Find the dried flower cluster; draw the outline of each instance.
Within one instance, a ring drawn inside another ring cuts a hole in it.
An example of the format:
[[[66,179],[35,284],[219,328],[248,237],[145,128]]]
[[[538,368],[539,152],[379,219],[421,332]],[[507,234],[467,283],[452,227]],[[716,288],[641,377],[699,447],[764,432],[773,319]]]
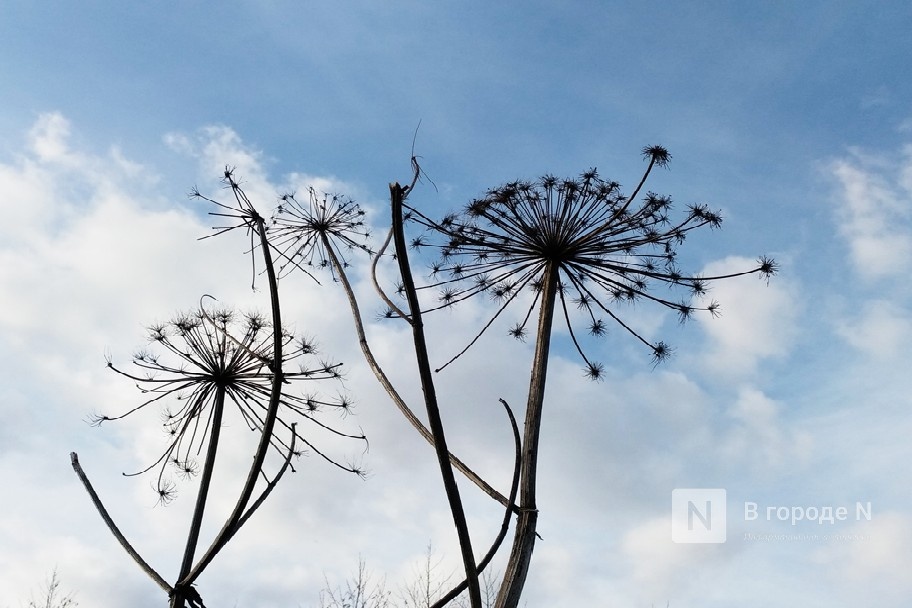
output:
[[[270,243],[285,262],[280,267],[280,272],[297,267],[309,275],[310,268],[328,268],[334,272],[327,239],[332,241],[336,249],[361,250],[370,254],[372,250],[365,244],[370,235],[364,224],[365,212],[357,203],[342,195],[319,194],[310,187],[306,204],[298,201],[293,193],[282,195],[268,231]],[[339,252],[341,267],[348,267],[348,262]]]
[[[157,460],[137,474],[160,468],[155,486],[161,502],[168,503],[174,496],[175,484],[165,475],[169,466],[181,477],[191,477],[197,473],[199,466],[196,460],[211,434],[216,403],[233,404],[251,431],[261,432],[270,397],[275,363],[272,359],[273,333],[269,323],[258,314],[239,314],[227,309],[208,311],[201,307],[195,311],[179,315],[170,322],[149,327],[150,348],[139,351],[133,358],[133,363],[142,373],[132,373],[119,369],[110,360],[107,365],[118,373],[132,379],[149,398],[139,405],[118,416],[96,415],[92,422],[97,425],[105,421],[120,419],[154,404],[161,404],[162,425],[170,440]],[[335,465],[358,473],[355,467],[339,463],[315,446],[301,430],[292,430],[292,423],[300,420],[335,435],[365,440],[364,434],[344,433],[319,420],[317,415],[324,409],[347,413],[352,403],[343,395],[329,400],[310,393],[298,394],[282,391],[277,423],[285,432],[272,434],[271,445],[284,456],[291,449],[293,433],[296,441]],[[339,364],[322,361],[308,362],[315,353],[313,343],[283,331],[283,377],[286,382],[340,379]],[[291,363],[298,364],[295,372],[285,368]]]
[[[95,415],[95,426],[159,405],[168,443],[154,462],[132,476],[158,469],[154,487],[162,505],[174,500],[175,486],[168,472],[184,478],[200,476],[197,499],[177,580],[172,586],[135,551],[111,519],[73,453],[71,463],[110,530],[138,565],[168,594],[171,608],[204,605],[193,583],[274,489],[295,456],[309,450],[341,469],[361,474],[356,466],[339,462],[314,443],[339,438],[367,441],[363,433],[344,432],[323,421],[324,409],[346,415],[352,402],[340,393],[330,399],[297,390],[301,381],[338,381],[340,364],[318,359],[312,342],[283,330],[278,279],[298,268],[313,279],[312,269],[327,268],[346,293],[360,347],[370,368],[403,415],[434,448],[463,559],[465,579],[434,605],[441,607],[466,588],[473,607],[482,606],[478,577],[501,546],[513,520],[514,536],[496,605],[511,608],[519,606],[537,536],[537,462],[554,320],[560,318],[591,379],[601,379],[605,368],[587,354],[581,336],[602,337],[614,323],[647,347],[656,364],[670,356],[671,348],[664,341],[653,341],[622,316],[625,306],[646,300],[674,313],[682,324],[700,311],[716,317],[721,305],[707,296],[712,282],[753,273],[767,279],[779,269],[772,259],[760,256],[755,267],[727,275],[703,276],[680,269],[677,249],[694,229],[720,227],[721,214],[704,205],[689,205],[684,213],[673,214],[672,199],[643,189],[654,167],[666,167],[672,157],[664,147],[653,146],[642,149],[648,166],[628,196],[617,182],[602,179],[594,168],[568,180],[547,175],[534,181],[514,181],[490,190],[458,212],[436,221],[406,201],[422,174],[414,155],[411,185],[390,184],[391,233],[375,254],[366,244],[365,212],[349,198],[308,189],[306,200],[299,201],[293,193],[284,195],[268,226],[228,167],[222,177],[234,200],[225,204],[194,191],[191,196],[213,203],[221,223],[210,237],[243,228],[249,236],[254,279],[260,257],[270,293],[271,318],[202,306],[149,329],[149,346],[134,355],[132,371],[107,366],[136,383],[146,400],[120,415]],[[513,431],[515,462],[509,497],[504,497],[448,450],[422,318],[423,312],[447,308],[479,295],[496,301],[493,314],[444,368],[472,347],[514,303],[520,317],[508,333],[521,341],[532,335],[534,346],[522,436],[509,405],[501,398]],[[413,412],[372,354],[356,296],[347,275],[349,251],[373,253],[371,279],[381,300],[389,307],[385,317],[399,318],[410,326],[428,426]],[[207,549],[197,555],[225,411],[235,412],[260,439],[236,504]],[[501,529],[484,558],[477,562],[465,511],[453,469],[458,469],[505,508]],[[409,261],[406,218],[425,229],[410,245],[436,251],[429,284],[416,287]],[[391,243],[398,266],[400,304],[392,303],[377,279],[377,263]],[[283,457],[278,472],[267,475],[264,464],[272,449]],[[425,308],[418,293],[422,290],[437,291],[437,302]]]
[[[691,205],[681,219],[671,220],[672,198],[649,192],[637,199],[652,166],[665,166],[671,157],[665,149],[657,146],[643,149],[650,166],[631,196],[625,196],[617,182],[603,180],[594,168],[573,179],[559,179],[550,175],[533,182],[515,181],[488,191],[485,196],[468,204],[463,211],[436,222],[412,207],[412,219],[430,230],[432,236],[423,235],[411,241],[414,247],[437,247],[440,259],[430,268],[436,280],[424,288],[439,289],[439,309],[484,293],[500,303],[496,313],[468,345],[472,345],[525,289],[534,291],[533,300],[509,334],[523,340],[541,294],[546,268],[556,268],[559,308],[576,350],[585,362],[588,376],[598,378],[604,368],[585,354],[574,326],[582,318],[589,335],[600,336],[607,332],[610,319],[648,347],[657,363],[672,352],[665,342],[651,342],[622,319],[617,304],[648,300],[675,311],[682,323],[700,309],[716,316],[720,306],[715,300],[703,301],[711,281],[738,275],[704,277],[686,274],[676,265],[677,248],[691,231],[704,227],[717,228],[722,222],[720,214],[703,205]],[[774,261],[762,257],[756,268],[739,274],[759,273],[767,277],[777,272]],[[656,292],[655,286],[667,286],[682,294],[679,298]]]

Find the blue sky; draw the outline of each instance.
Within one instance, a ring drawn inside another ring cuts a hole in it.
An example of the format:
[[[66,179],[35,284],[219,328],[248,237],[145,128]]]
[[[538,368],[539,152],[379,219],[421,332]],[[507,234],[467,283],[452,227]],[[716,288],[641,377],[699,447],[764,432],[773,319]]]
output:
[[[707,272],[743,267],[760,254],[776,256],[783,270],[769,285],[751,278],[720,284],[713,291],[725,314],[679,327],[674,318],[645,305],[623,312],[645,332],[678,347],[674,359],[653,370],[646,355],[616,330],[604,345],[605,382],[587,383],[569,350],[553,362],[543,439],[540,528],[527,605],[724,606],[905,606],[912,597],[912,505],[909,462],[912,307],[908,278],[912,265],[912,82],[905,76],[912,51],[912,8],[906,2],[692,3],[676,6],[620,2],[436,3],[225,2],[221,4],[85,2],[73,7],[40,2],[7,2],[0,18],[0,354],[0,473],[11,491],[0,509],[0,607],[21,605],[55,567],[83,606],[160,605],[164,598],[112,541],[69,468],[68,452],[75,449],[124,529],[167,575],[172,575],[192,489],[167,509],[156,507],[147,481],[119,475],[147,460],[161,440],[149,419],[95,430],[83,422],[91,411],[137,401],[136,391],[103,368],[106,351],[122,362],[144,341],[144,325],[193,306],[203,292],[243,306],[263,299],[250,291],[243,239],[195,240],[210,229],[205,207],[186,199],[191,186],[216,194],[221,166],[234,164],[265,213],[287,187],[339,190],[365,205],[379,234],[384,226],[387,182],[408,180],[412,138],[429,177],[412,200],[441,215],[504,181],[550,173],[569,176],[593,167],[629,187],[643,171],[642,146],[662,143],[674,156],[669,170],[655,174],[649,186],[684,205],[702,201],[724,212],[723,230],[699,235],[681,249],[688,267]],[[367,481],[349,479],[312,458],[303,463],[199,583],[207,603],[243,606],[316,606],[324,577],[340,582],[363,559],[393,587],[411,579],[430,541],[448,573],[459,565],[431,453],[402,421],[363,368],[339,291],[288,278],[282,284],[297,322],[349,368],[347,388],[357,399],[357,421],[371,439]],[[501,334],[441,377],[445,416],[458,452],[505,486],[510,453],[501,424],[483,405],[501,396],[520,404],[530,350]],[[728,489],[728,543],[683,546],[670,541],[671,490],[686,487]],[[434,318],[428,328],[443,360],[485,317],[480,302]],[[848,507],[853,517],[856,502],[873,504],[872,518],[823,524],[766,521],[765,507]],[[376,322],[369,331],[396,379],[416,393],[402,330]],[[498,511],[465,485],[472,531],[482,540],[496,531]],[[355,270],[366,310],[378,309],[363,274]],[[744,520],[746,502],[760,504],[760,521]],[[225,463],[248,457],[241,447]]]

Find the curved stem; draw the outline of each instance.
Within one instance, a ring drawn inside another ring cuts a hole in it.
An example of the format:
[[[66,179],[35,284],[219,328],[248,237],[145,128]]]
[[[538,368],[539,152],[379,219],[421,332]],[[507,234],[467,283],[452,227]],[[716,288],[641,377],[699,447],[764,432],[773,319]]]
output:
[[[393,234],[392,227],[386,237],[383,244],[373,256],[371,266],[371,278],[375,290],[387,306],[400,317],[408,321],[408,317],[387,295],[380,285],[377,276],[377,265],[381,257],[391,241]]]
[[[290,466],[291,460],[295,453],[295,447],[297,438],[296,427],[297,423],[291,423],[291,439],[286,457],[282,466],[274,478],[266,484],[267,486],[260,495],[247,510],[239,520],[237,526],[238,530],[244,524],[263,503],[276,486],[278,482],[284,475]]]
[[[270,399],[263,425],[259,443],[246,482],[231,514],[206,552],[193,569],[178,582],[180,586],[187,587],[196,579],[239,529],[247,506],[262,469],[266,454],[270,446],[274,427],[277,418],[283,381],[282,360],[282,328],[276,275],[266,233],[264,220],[257,213],[253,219],[260,239],[270,293],[273,330],[273,360],[271,366],[273,377]]]
[[[514,468],[509,499],[511,504],[515,501],[519,485],[522,460],[521,439],[515,416],[505,400],[499,399],[508,415],[513,433],[515,450]],[[499,549],[508,531],[513,510],[508,508],[505,512],[500,531],[485,556],[478,564],[477,572],[480,576]],[[442,608],[466,589],[468,585],[468,580],[464,580],[436,602],[429,608]]]
[[[94,505],[111,532],[124,549],[150,578],[169,595],[173,594],[173,589],[138,553],[127,540],[116,525],[104,506],[79,462],[77,453],[70,452],[71,463],[73,468],[89,495]]]
[[[409,266],[403,228],[402,206],[406,191],[397,183],[390,185],[394,242],[405,293],[408,302],[419,373],[428,414],[429,425],[434,439],[434,445],[446,493],[460,545],[468,586],[470,603],[473,608],[481,608],[481,598],[476,566],[464,511],[450,461],[442,422],[436,396],[423,328],[420,306]]]
[[[429,444],[434,445],[434,439],[432,434],[406,403],[392,384],[375,358],[367,340],[360,309],[343,267],[333,249],[326,234],[322,235],[324,248],[328,252],[330,260],[346,294],[351,310],[360,347],[367,363],[375,376],[401,413],[412,426]],[[449,458],[452,465],[489,496],[512,511],[518,512],[518,508],[514,504],[514,498],[509,500],[491,486],[456,456],[450,453]]]

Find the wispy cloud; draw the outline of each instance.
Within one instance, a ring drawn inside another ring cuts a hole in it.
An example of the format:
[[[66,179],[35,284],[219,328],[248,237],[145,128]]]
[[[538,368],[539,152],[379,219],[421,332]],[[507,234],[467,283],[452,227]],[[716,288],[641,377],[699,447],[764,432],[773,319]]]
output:
[[[225,164],[233,164],[266,213],[281,191],[307,187],[352,194],[352,185],[332,176],[269,175],[270,159],[225,125],[167,136],[168,145],[186,162],[188,184],[164,184],[154,171],[112,147],[96,153],[81,144],[80,129],[58,113],[38,119],[11,160],[0,164],[0,208],[14,222],[0,224],[0,331],[0,415],[6,422],[0,443],[0,476],[17,491],[0,524],[0,586],[24,598],[56,563],[82,604],[155,606],[154,589],[112,542],[66,466],[66,451],[77,447],[129,534],[159,564],[170,564],[173,539],[183,531],[185,495],[169,508],[154,508],[148,482],[122,479],[120,472],[142,464],[162,445],[157,428],[133,426],[94,432],[81,421],[96,407],[136,402],[133,388],[104,370],[105,349],[125,364],[132,349],[143,345],[144,325],[194,306],[202,293],[211,292],[226,304],[263,307],[262,294],[252,294],[245,238],[198,241],[214,222],[181,195],[197,180],[201,189],[219,193],[217,180]],[[880,465],[904,454],[902,408],[878,409],[884,419],[860,436],[858,419],[875,408],[876,394],[849,404],[827,427],[807,421],[796,405],[811,389],[757,373],[769,360],[797,356],[808,299],[826,297],[811,280],[799,284],[787,267],[767,284],[753,276],[719,283],[708,296],[722,303],[722,317],[697,322],[707,340],[683,345],[671,368],[650,369],[647,361],[625,361],[623,347],[609,353],[605,383],[586,383],[576,363],[556,356],[551,369],[540,487],[544,542],[535,562],[528,596],[549,605],[597,603],[609,595],[645,605],[712,605],[709,589],[728,605],[756,580],[756,571],[802,597],[817,597],[816,583],[803,579],[825,567],[858,572],[840,581],[840,593],[859,595],[874,581],[895,593],[908,593],[890,564],[904,565],[900,544],[880,540],[817,554],[815,546],[692,548],[671,545],[665,516],[670,490],[679,485],[718,483],[771,496],[788,505],[788,479],[820,489],[845,480],[832,471],[812,479],[804,464],[834,462],[832,437],[851,447],[851,462],[868,468],[849,478],[853,486],[890,487],[895,476]],[[314,604],[325,571],[336,581],[353,569],[361,552],[376,569],[407,579],[430,539],[451,566],[453,541],[432,458],[357,363],[357,346],[339,290],[290,275],[280,282],[290,321],[351,367],[346,384],[355,398],[357,419],[373,443],[365,463],[373,475],[368,481],[352,480],[309,460],[284,482],[205,580],[214,603],[249,605],[266,596],[277,605]],[[511,449],[505,424],[491,409],[501,395],[520,411],[530,349],[505,335],[491,336],[479,358],[468,358],[440,375],[439,385],[454,446],[502,487],[508,477]],[[859,314],[825,321],[861,353],[890,354],[902,362],[911,326],[905,300],[885,294],[867,302],[845,292]],[[409,397],[417,397],[402,327],[368,320],[374,350]],[[485,303],[428,316],[428,334],[442,359],[464,344],[455,328],[478,325]],[[909,164],[845,164],[898,196],[910,189]],[[899,500],[878,529],[878,538],[908,537],[906,507]],[[855,212],[845,199],[842,219],[903,235],[901,222],[867,219],[878,209]],[[492,504],[469,492],[474,529],[486,539]],[[706,275],[742,269],[754,260],[728,256],[706,266]],[[223,463],[241,467],[249,456],[240,444],[225,450]],[[884,395],[905,395],[903,380],[884,376]],[[655,332],[674,323],[674,319],[655,318]],[[862,568],[857,560],[870,560],[881,569]]]
[[[203,292],[215,295],[221,303],[265,310],[263,294],[250,292],[251,272],[244,238],[197,241],[211,232],[211,220],[183,196],[165,197],[153,171],[124,157],[115,147],[99,155],[73,143],[79,133],[59,112],[40,116],[28,133],[22,150],[8,163],[0,164],[0,210],[9,221],[0,226],[0,332],[0,361],[10,361],[0,376],[5,396],[0,402],[0,413],[9,423],[3,433],[17,440],[0,444],[0,472],[17,493],[0,526],[0,588],[26,598],[24,584],[39,583],[54,563],[66,570],[67,584],[80,590],[79,602],[98,605],[161,605],[133,601],[155,589],[110,539],[66,465],[68,450],[77,448],[129,536],[159,564],[166,565],[174,549],[168,543],[180,534],[184,505],[154,510],[147,479],[123,479],[120,472],[134,469],[163,446],[157,417],[97,431],[82,422],[93,411],[135,404],[138,397],[130,383],[105,370],[104,353],[129,366],[130,352],[145,343],[144,325],[170,318],[176,311],[194,308]],[[194,135],[174,136],[172,141],[193,144],[185,147],[202,187],[218,191],[217,179],[224,164],[236,164],[267,215],[282,186],[270,182],[258,152],[247,147],[231,129],[213,126]],[[348,328],[332,322],[339,303],[331,305],[333,291],[316,294],[311,283],[286,281],[282,290],[296,306],[288,322],[329,348],[348,337]],[[228,470],[233,461],[243,471],[250,456],[243,441],[229,443],[220,457]],[[299,592],[319,584],[322,567],[333,567],[331,559],[294,584]],[[126,582],[117,593],[106,592],[106,581],[115,576]],[[237,556],[228,559],[222,571],[244,570]],[[321,471],[327,492],[341,481]],[[285,531],[287,555],[295,550],[292,532]],[[312,322],[293,322],[306,309]],[[190,190],[192,183],[168,188],[168,192]],[[72,501],[66,518],[54,514]],[[311,517],[316,518],[321,504],[313,500]],[[262,571],[263,589],[270,586],[268,571]],[[87,562],[105,567],[76,568]],[[291,476],[290,492],[301,477]],[[331,188],[333,182],[325,178],[319,183]],[[301,469],[319,464],[312,458]],[[290,503],[283,507],[293,511],[300,507]],[[15,554],[16,565],[4,565]],[[240,419],[230,425],[245,429]]]
[[[719,440],[718,455],[731,467],[750,470],[760,478],[769,477],[783,471],[800,469],[807,460],[812,446],[812,438],[806,433],[792,429],[782,413],[783,406],[756,389],[744,386],[740,389],[737,399],[727,413],[732,424]]]
[[[865,303],[854,317],[841,320],[837,324],[837,332],[851,345],[866,355],[878,359],[894,358],[907,350],[912,342],[912,314],[909,309],[896,301],[881,299],[873,299]]]
[[[767,283],[754,277],[744,277],[715,284],[710,295],[722,304],[720,318],[698,317],[699,323],[710,339],[710,347],[703,361],[708,368],[735,377],[753,373],[764,359],[786,355],[791,349],[797,330],[796,324],[801,310],[801,299],[794,281],[784,272]],[[703,275],[712,276],[734,272],[753,261],[742,257],[733,256],[709,264],[703,270]]]
[[[864,602],[893,605],[904,597],[908,598],[912,592],[912,581],[907,574],[912,568],[912,553],[908,550],[912,540],[912,517],[907,513],[890,511],[880,513],[869,521],[862,521],[844,531],[844,540],[832,543],[815,551],[814,560],[826,569],[829,585],[833,585]],[[863,581],[867,588],[863,598],[857,587]]]
[[[912,267],[912,175],[912,146],[906,146],[896,155],[870,154],[854,148],[849,157],[832,161],[828,168],[838,187],[836,195],[836,211],[839,233],[849,246],[852,265],[859,276],[870,281],[906,275]]]

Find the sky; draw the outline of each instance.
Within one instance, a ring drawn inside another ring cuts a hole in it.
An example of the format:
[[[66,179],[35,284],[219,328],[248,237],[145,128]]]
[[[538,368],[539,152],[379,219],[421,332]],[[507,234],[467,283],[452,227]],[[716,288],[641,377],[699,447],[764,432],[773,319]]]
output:
[[[660,143],[673,154],[669,168],[652,174],[648,188],[672,196],[679,210],[694,202],[722,210],[723,228],[693,235],[681,248],[682,265],[707,275],[745,269],[762,254],[776,258],[781,272],[768,283],[751,276],[717,283],[710,294],[723,305],[721,318],[698,317],[682,327],[674,315],[642,302],[619,313],[647,337],[675,345],[675,356],[659,365],[618,327],[596,346],[606,378],[588,382],[565,334],[558,333],[549,375],[540,454],[539,534],[525,599],[534,606],[722,607],[908,605],[912,595],[912,413],[908,372],[912,359],[912,81],[905,76],[912,51],[912,5],[898,1],[624,3],[570,1],[521,3],[256,1],[63,4],[9,0],[0,11],[0,474],[0,608],[24,606],[54,570],[82,607],[161,606],[167,600],[113,540],[69,465],[74,450],[124,534],[169,581],[176,576],[195,486],[184,481],[170,506],[157,505],[151,476],[123,477],[153,461],[164,442],[155,413],[93,428],[86,422],[93,413],[125,411],[142,400],[130,381],[106,369],[106,356],[124,368],[147,343],[145,327],[195,307],[204,293],[242,309],[268,307],[262,282],[252,292],[247,239],[238,232],[200,241],[216,222],[189,191],[224,197],[218,177],[231,165],[264,216],[287,190],[338,192],[361,203],[376,236],[388,228],[388,182],[409,182],[413,148],[427,174],[409,200],[432,216],[443,216],[508,180],[579,175],[591,167],[630,190],[645,169],[641,148]],[[365,467],[366,479],[343,473],[315,456],[305,457],[197,583],[208,606],[318,607],[322,587],[344,584],[360,561],[392,590],[415,580],[430,544],[438,577],[456,576],[459,555],[433,453],[397,412],[364,365],[341,288],[323,273],[320,285],[292,273],[280,282],[285,318],[346,369],[343,390],[355,403],[353,415],[333,422],[368,435],[370,450],[337,441],[329,448]],[[508,487],[513,449],[498,397],[522,411],[532,347],[507,337],[507,319],[437,379],[450,447],[499,489]],[[409,336],[402,326],[375,317],[383,308],[370,286],[367,260],[353,256],[351,272],[376,354],[411,403],[421,406]],[[674,489],[725,489],[725,543],[679,543],[671,539]],[[432,359],[443,362],[463,347],[494,309],[481,299],[427,317]],[[208,539],[246,471],[250,436],[238,419],[225,424],[234,438],[220,455]],[[474,544],[485,547],[499,527],[499,508],[468,483],[461,483]]]

